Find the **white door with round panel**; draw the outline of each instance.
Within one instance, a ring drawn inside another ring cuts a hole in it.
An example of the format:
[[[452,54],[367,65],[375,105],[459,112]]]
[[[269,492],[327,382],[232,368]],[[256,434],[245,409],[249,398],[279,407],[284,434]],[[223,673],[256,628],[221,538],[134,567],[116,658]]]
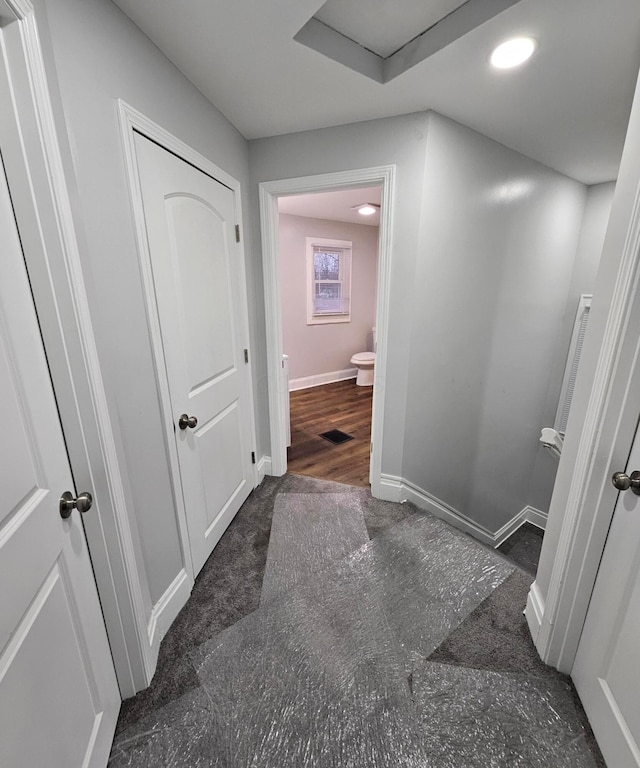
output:
[[[253,428],[247,358],[245,354],[247,331],[241,251],[236,241],[235,193],[228,187],[138,133],[134,136],[154,293],[172,418],[179,468],[178,489],[184,503],[192,562],[196,575],[253,487],[252,444]]]
[[[0,767],[5,768],[100,768],[106,764],[120,704],[120,699],[79,508],[91,514],[87,495],[74,504],[73,482],[4,171],[0,161],[0,464],[0,708]],[[61,504],[61,496],[66,493],[67,502]]]
[[[571,674],[607,764],[613,768],[640,768],[640,470],[640,431],[637,431],[626,470],[615,474],[613,481],[620,491],[575,661]]]

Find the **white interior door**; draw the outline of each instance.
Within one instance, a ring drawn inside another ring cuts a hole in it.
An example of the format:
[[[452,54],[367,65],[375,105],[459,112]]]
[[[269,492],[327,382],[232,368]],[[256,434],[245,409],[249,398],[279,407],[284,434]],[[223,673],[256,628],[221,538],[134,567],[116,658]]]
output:
[[[240,264],[241,254],[235,238],[235,204],[232,190],[144,137],[136,133],[136,150],[149,248],[174,425],[181,482],[194,571],[198,572],[252,488],[251,423],[247,364],[244,351],[246,334],[242,295],[244,288]]]
[[[640,764],[640,665],[638,661],[640,646],[640,497],[630,489],[619,494],[610,530],[572,672],[572,676],[606,761],[611,768],[638,768]],[[627,474],[640,469],[640,429],[636,434],[626,470]]]
[[[120,698],[79,512],[75,509],[65,521],[59,513],[59,496],[74,488],[3,168],[0,161],[0,474],[0,767],[5,768],[84,768],[106,765],[120,703]]]

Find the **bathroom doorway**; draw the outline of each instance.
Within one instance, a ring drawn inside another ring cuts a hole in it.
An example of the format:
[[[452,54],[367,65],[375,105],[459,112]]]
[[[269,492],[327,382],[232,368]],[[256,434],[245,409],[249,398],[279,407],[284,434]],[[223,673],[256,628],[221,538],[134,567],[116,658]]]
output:
[[[375,332],[381,190],[380,185],[282,197],[278,199],[279,221],[279,269],[283,348],[288,372],[290,438],[287,448],[287,469],[292,473],[363,486],[369,486],[372,402],[375,360]]]
[[[327,373],[334,375],[323,382],[316,371],[308,376],[300,375],[297,364],[293,366],[294,391],[292,397],[294,409],[301,397],[296,391],[328,388],[313,394],[325,402],[342,403],[346,412],[357,408],[347,403],[344,393],[327,391],[351,385],[352,391],[361,395],[361,400],[371,398],[371,439],[358,437],[358,444],[368,452],[369,478],[373,495],[379,495],[383,438],[384,382],[385,377],[391,264],[391,228],[395,166],[372,168],[260,183],[260,204],[265,292],[271,450],[271,466],[263,467],[266,474],[283,475],[288,466],[287,447],[290,426],[288,380],[285,372],[288,361],[282,356],[286,353],[283,338],[283,287],[281,283],[280,226],[279,202],[283,199],[353,190],[360,193],[351,205],[356,207],[372,201],[379,223],[373,323],[361,328],[360,337],[353,344],[345,361],[344,352],[340,368],[331,368]],[[373,327],[377,337],[373,387],[355,387],[356,365],[350,361],[355,354],[373,350]],[[349,456],[356,452],[356,440],[332,446],[336,461],[327,465],[327,479],[337,479],[341,482],[354,482],[341,471]],[[324,441],[319,435],[339,428],[325,421],[326,429],[319,429],[316,439]],[[334,232],[335,247],[350,241]],[[379,195],[379,203],[366,197],[374,188]],[[323,298],[336,301],[337,297],[335,290],[330,290]],[[305,250],[302,259],[306,274],[307,244],[305,234]],[[300,213],[283,211],[284,216],[298,216]],[[372,225],[359,225],[354,225],[373,231]],[[307,235],[313,241],[318,232]],[[299,218],[314,219],[314,215]],[[333,214],[327,221],[336,220]],[[344,451],[343,458],[337,451]]]

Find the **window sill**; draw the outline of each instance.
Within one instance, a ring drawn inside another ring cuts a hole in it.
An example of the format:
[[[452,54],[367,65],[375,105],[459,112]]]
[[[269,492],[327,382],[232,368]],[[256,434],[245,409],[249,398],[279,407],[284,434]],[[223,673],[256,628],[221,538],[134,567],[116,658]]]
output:
[[[349,323],[351,319],[350,315],[331,315],[318,315],[307,319],[307,325],[329,324],[340,323]]]

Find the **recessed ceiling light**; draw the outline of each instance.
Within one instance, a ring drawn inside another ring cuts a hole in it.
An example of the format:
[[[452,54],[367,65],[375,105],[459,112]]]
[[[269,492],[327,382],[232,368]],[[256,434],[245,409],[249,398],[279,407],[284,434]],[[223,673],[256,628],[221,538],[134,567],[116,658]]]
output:
[[[368,216],[372,215],[376,213],[380,206],[376,204],[368,203],[358,205],[353,207],[358,210],[358,213],[364,216]]]
[[[517,66],[529,59],[535,50],[536,46],[536,42],[533,38],[521,37],[509,40],[496,47],[491,56],[490,60],[492,65],[497,68],[504,69]]]

